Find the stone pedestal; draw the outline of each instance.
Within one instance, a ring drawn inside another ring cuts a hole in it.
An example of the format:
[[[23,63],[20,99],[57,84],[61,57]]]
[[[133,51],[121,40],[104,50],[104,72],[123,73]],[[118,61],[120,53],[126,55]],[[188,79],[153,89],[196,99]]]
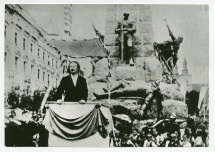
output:
[[[145,80],[145,70],[144,72],[143,68],[135,66],[124,65],[120,65],[116,67],[116,80],[123,80],[121,79],[128,80],[133,80],[131,81],[140,80]]]
[[[130,110],[131,114],[134,119],[141,119],[141,118],[138,114],[141,105],[144,101],[143,98],[136,97],[138,98],[132,97],[127,97],[125,98],[110,99],[112,100],[110,102],[108,102],[108,99],[105,99],[99,100],[99,103],[104,104],[110,104],[111,106],[112,107],[117,106],[121,106],[129,110]],[[177,116],[177,118],[186,118],[188,115],[188,111],[187,106],[184,102],[175,100],[164,100],[164,102],[162,102],[163,108],[162,113],[164,114],[168,114],[175,113]],[[156,102],[153,102],[149,108],[146,114],[145,119],[155,119],[157,116],[157,106]],[[117,113],[116,111],[115,115]]]

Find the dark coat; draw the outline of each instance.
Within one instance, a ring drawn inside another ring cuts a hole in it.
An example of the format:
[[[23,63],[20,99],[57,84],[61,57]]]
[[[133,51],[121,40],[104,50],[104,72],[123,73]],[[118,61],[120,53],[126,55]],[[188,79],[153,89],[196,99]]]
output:
[[[62,78],[62,79],[58,88],[57,93],[57,99],[61,99],[62,98],[62,94],[65,93],[65,97],[64,101],[78,101],[83,100],[87,101],[88,94],[88,90],[87,86],[86,79],[80,76],[78,76],[77,82],[75,87],[74,84],[72,80],[71,75],[69,75],[67,76]]]

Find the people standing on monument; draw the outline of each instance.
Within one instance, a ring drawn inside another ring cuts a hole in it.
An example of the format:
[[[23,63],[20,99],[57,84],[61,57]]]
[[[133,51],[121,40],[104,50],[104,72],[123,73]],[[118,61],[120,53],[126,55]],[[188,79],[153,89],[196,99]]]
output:
[[[160,81],[156,81],[153,83],[151,83],[151,91],[149,91],[144,103],[143,104],[140,109],[140,115],[143,116],[145,115],[149,106],[153,101],[154,100],[156,100],[157,106],[157,117],[160,118],[162,111],[163,107],[162,106],[162,101],[164,101],[163,95],[162,95],[159,87]]]
[[[129,61],[129,63],[132,67],[134,64],[134,52],[135,54],[134,47],[134,42],[135,38],[134,37],[134,33],[136,32],[136,28],[135,23],[129,20],[129,15],[128,13],[124,13],[123,15],[124,17],[122,21],[120,23],[119,21],[116,29],[115,30],[115,34],[116,32],[119,36],[120,47],[119,45],[119,47],[121,51],[121,58],[122,62],[127,64]]]
[[[87,101],[88,94],[88,90],[87,86],[86,79],[79,75],[80,69],[80,64],[76,61],[71,61],[68,67],[68,71],[69,75],[65,77],[63,77],[57,90],[57,96],[58,102],[64,101],[68,101],[84,103]],[[65,98],[63,99],[62,100],[62,95],[64,96],[65,94]]]
[[[180,47],[180,45],[183,41],[183,37],[182,36],[178,36],[178,38],[175,37],[168,24],[167,23],[166,19],[163,20],[165,21],[169,34],[169,35],[171,38],[171,40],[166,41],[162,43],[158,43],[154,42],[154,48],[157,49],[158,49],[159,53],[158,52],[159,61],[162,54],[163,58],[164,57],[169,67],[172,69],[174,68],[178,60],[178,51]]]

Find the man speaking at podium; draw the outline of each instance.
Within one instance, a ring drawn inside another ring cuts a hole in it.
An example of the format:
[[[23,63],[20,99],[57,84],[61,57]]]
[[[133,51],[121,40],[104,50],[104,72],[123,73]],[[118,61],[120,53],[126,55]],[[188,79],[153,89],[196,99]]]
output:
[[[85,103],[87,100],[88,94],[88,90],[87,86],[86,79],[79,75],[80,69],[80,65],[78,62],[74,61],[73,61],[69,64],[68,69],[69,76],[63,77],[57,90],[57,102],[59,103],[63,101],[77,102],[81,103]],[[62,95],[66,97],[63,100]]]

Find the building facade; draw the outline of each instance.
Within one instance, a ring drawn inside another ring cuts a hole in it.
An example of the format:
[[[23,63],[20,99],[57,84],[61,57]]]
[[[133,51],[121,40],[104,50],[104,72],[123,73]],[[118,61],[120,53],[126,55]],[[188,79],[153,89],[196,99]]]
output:
[[[27,91],[29,92],[38,89],[42,90],[50,85],[57,86],[58,79],[53,77],[54,73],[61,63],[59,50],[46,40],[47,33],[42,28],[37,25],[36,21],[27,14],[20,5],[11,5],[7,4],[9,5],[5,5],[5,59],[4,58],[5,65],[5,90],[9,90],[13,87],[19,87],[20,90]],[[49,83],[54,82],[51,84]]]

